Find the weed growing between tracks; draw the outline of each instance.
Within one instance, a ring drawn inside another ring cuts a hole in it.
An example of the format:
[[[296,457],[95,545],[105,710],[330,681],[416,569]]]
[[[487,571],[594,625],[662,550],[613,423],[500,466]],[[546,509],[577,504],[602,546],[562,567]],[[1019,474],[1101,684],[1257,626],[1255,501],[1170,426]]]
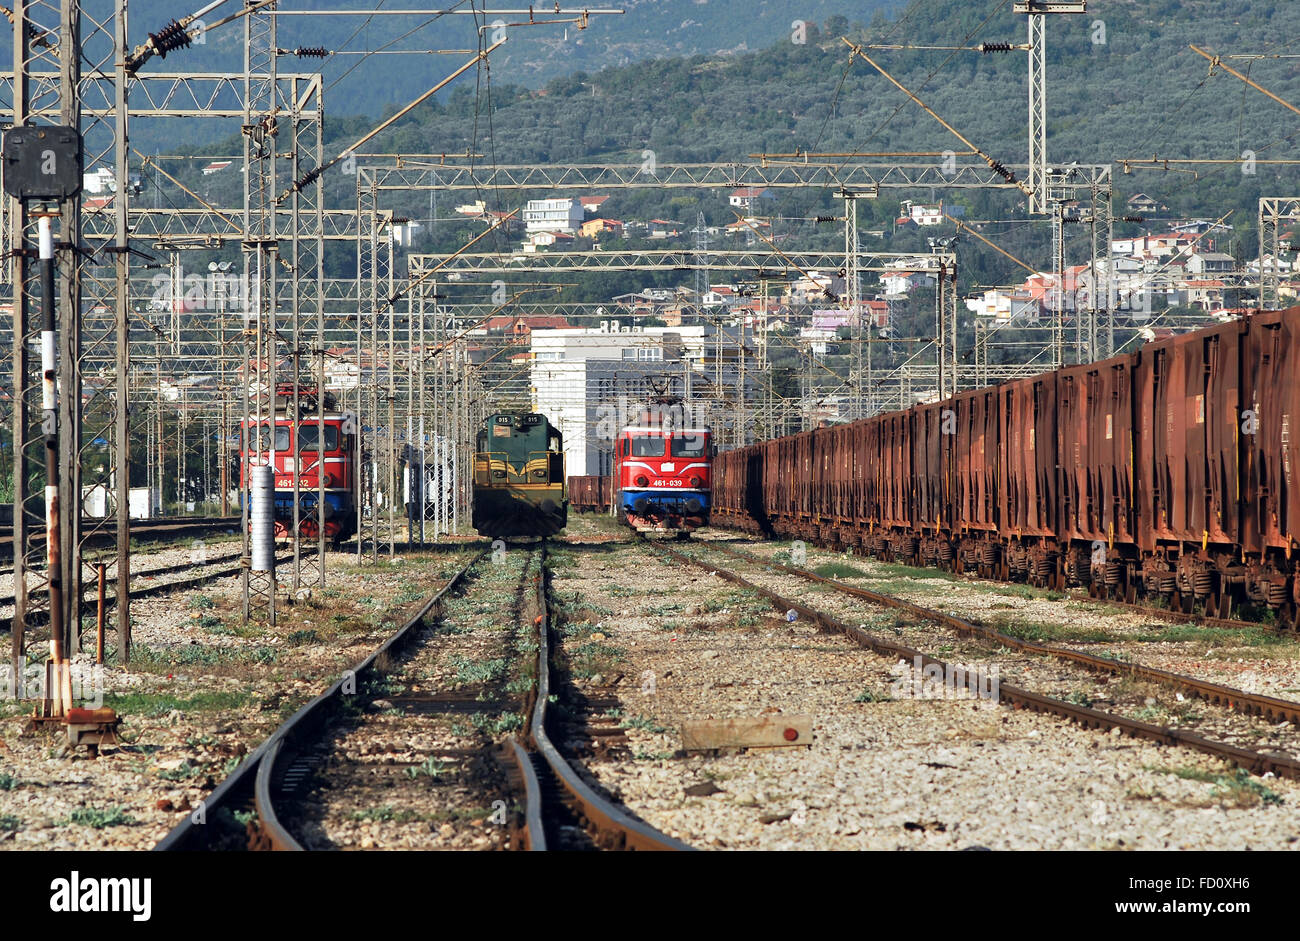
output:
[[[84,808],[72,811],[66,823],[98,829],[109,827],[134,825],[136,821],[126,813],[124,808],[119,806],[104,809]]]
[[[1190,806],[1237,808],[1246,808],[1264,805],[1284,805],[1283,798],[1261,781],[1240,768],[1226,768],[1219,770],[1210,770],[1189,766],[1172,767],[1164,766],[1148,766],[1148,770],[1171,775],[1180,779],[1211,784],[1212,788],[1202,800],[1189,802]]]
[[[156,719],[167,715],[172,712],[189,713],[240,709],[249,703],[250,697],[247,692],[214,690],[196,692],[189,695],[170,693],[151,693],[139,692],[108,694],[105,698],[105,705],[116,710],[119,715],[127,715],[147,719]]]

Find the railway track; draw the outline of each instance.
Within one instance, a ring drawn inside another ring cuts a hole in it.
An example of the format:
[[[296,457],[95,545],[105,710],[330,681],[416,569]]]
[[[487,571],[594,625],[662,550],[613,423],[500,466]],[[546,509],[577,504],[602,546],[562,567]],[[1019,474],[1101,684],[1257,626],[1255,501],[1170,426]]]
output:
[[[590,835],[596,848],[608,850],[688,850],[687,845],[664,834],[628,814],[592,789],[557,749],[548,731],[548,710],[553,688],[551,607],[549,601],[549,579],[544,564],[535,585],[531,611],[536,611],[537,641],[537,688],[527,728],[528,749],[517,741],[512,743],[512,752],[526,787],[529,811],[525,830],[527,847],[535,851],[564,847],[556,841],[555,823],[571,813]]]
[[[132,585],[131,598],[136,599],[166,595],[174,592],[190,590],[220,579],[239,575],[244,569],[238,561],[241,557],[240,552],[211,558],[199,563],[187,562],[161,567],[133,576],[133,583],[139,579],[150,579],[200,567],[200,572],[187,577],[149,584]],[[48,612],[39,610],[28,613],[31,625],[47,624]],[[0,634],[12,631],[12,613],[0,618]],[[0,608],[13,609],[15,598],[11,595],[0,599]],[[111,608],[116,604],[116,595],[109,592],[106,596],[106,607]],[[287,561],[292,556],[276,556],[279,562]],[[224,562],[234,562],[237,564],[214,567]],[[88,606],[95,602],[86,599],[84,603]],[[311,554],[315,550],[308,550],[304,555]]]
[[[1240,630],[1265,627],[1283,635],[1293,634],[1295,625],[1290,621],[1271,622],[1213,615],[1205,611],[1196,611],[1194,606],[1185,608],[1174,603],[1164,608],[1116,597],[1108,592],[1098,594],[1091,590],[1086,594],[1076,589],[1062,589],[1062,592],[1079,600],[1086,600],[1172,623],[1189,624],[1233,630]],[[753,533],[723,524],[714,526],[721,531],[731,532],[746,538],[753,538]],[[835,543],[820,539],[806,540],[829,551],[837,551],[842,548]],[[968,577],[968,574],[956,569],[939,567],[939,570]],[[920,568],[925,567],[904,561],[896,564]],[[1007,579],[1004,584],[1023,584]],[[986,576],[979,577],[988,581]]]
[[[1245,714],[1300,724],[1300,703],[1252,693],[1165,670],[1085,653],[1071,649],[1028,640],[1008,634],[982,624],[825,577],[805,569],[759,558],[722,543],[710,543],[710,547],[752,564],[766,566],[833,589],[838,592],[940,623],[964,636],[976,637],[1009,649],[1053,658],[1081,666],[1095,672],[1121,676],[1126,675],[1158,683],[1183,694],[1196,696],[1212,704],[1225,706]]]
[[[294,850],[321,843],[322,829],[311,827],[314,812],[301,809],[311,788],[327,777],[331,797],[357,782],[350,756],[339,757],[340,741],[355,743],[371,724],[383,731],[375,702],[383,700],[385,714],[397,711],[403,724],[414,716],[480,713],[491,704],[492,689],[422,693],[417,684],[419,662],[454,592],[472,587],[474,572],[487,555],[483,551],[460,570],[374,652],[280,726],[205,800],[201,819],[187,818],[156,846],[160,851],[235,848]],[[423,768],[432,780],[415,792],[430,802],[440,771],[428,771],[444,758],[458,759],[463,767],[478,767],[476,780],[495,779],[493,765],[503,780],[509,768],[523,797],[523,809],[495,822],[508,823],[501,846],[522,849],[685,849],[629,815],[587,786],[549,738],[547,704],[555,687],[551,667],[553,649],[543,547],[530,551],[515,590],[514,616],[536,648],[535,681],[520,710],[524,732],[492,755],[481,749],[444,749],[405,769],[411,782],[418,782]],[[231,821],[246,821],[242,833]],[[410,695],[392,694],[393,685]]]
[[[1172,687],[1251,716],[1297,721],[1297,705],[1172,673],[1023,641],[938,611],[851,586],[840,585],[809,572],[755,558],[717,544],[698,542],[695,547],[705,546],[755,568],[782,571],[791,576],[826,585],[870,603],[906,613],[912,617],[932,621],[961,634],[1016,651],[1059,659],[1088,670],[1130,675]],[[1213,739],[1179,728],[1163,726],[1000,682],[997,697],[1017,708],[1055,715],[1092,729],[1119,730],[1124,734],[1163,744],[1187,747],[1228,761],[1251,772],[1300,779],[1300,761],[1290,754],[1265,752]],[[943,675],[953,675],[952,665],[920,649],[869,632],[809,604],[779,593],[716,563],[680,551],[667,544],[651,542],[656,550],[682,563],[692,565],[760,595],[779,610],[788,611],[827,630],[838,632],[880,655],[917,664],[926,669],[933,666]]]
[[[239,529],[242,521],[240,516],[227,517],[180,518],[143,521],[132,521],[131,536],[133,540],[169,542],[187,536],[209,533],[215,530]],[[92,531],[93,527],[105,521],[97,519],[83,520],[84,546],[99,548],[116,545],[116,532],[112,529],[97,533]],[[12,563],[13,555],[13,531],[11,526],[2,526],[0,530],[0,557]],[[34,546],[44,546],[44,531],[36,531],[29,538]],[[12,571],[11,563],[4,571]]]

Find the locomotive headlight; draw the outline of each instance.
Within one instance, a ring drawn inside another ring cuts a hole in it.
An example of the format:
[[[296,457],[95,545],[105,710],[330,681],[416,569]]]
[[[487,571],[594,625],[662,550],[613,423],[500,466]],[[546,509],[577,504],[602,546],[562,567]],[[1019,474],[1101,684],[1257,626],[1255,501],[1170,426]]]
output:
[[[646,487],[648,484],[648,479],[644,475],[640,475],[636,477],[634,482],[636,486],[641,487]]]
[[[690,477],[690,484],[691,488],[696,489],[700,488],[702,484],[702,480],[697,476]]]

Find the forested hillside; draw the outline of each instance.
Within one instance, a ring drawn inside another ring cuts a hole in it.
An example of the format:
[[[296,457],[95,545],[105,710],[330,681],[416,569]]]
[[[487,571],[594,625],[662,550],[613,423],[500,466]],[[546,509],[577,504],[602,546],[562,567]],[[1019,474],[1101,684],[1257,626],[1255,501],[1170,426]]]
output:
[[[962,144],[861,59],[850,65],[841,32],[864,44],[971,46],[981,42],[1024,42],[1025,24],[1002,0],[914,0],[897,18],[864,24],[843,18],[810,27],[804,45],[785,37],[757,52],[667,58],[593,72],[574,72],[533,89],[517,83],[511,71],[495,65],[475,81],[467,77],[443,100],[418,109],[374,143],[383,150],[408,152],[477,151],[485,164],[640,162],[643,150],[653,150],[658,162],[742,160],[761,152],[828,152],[963,151]],[[1137,0],[1125,3],[1096,0],[1086,16],[1058,16],[1048,23],[1050,159],[1101,164],[1136,157],[1237,159],[1251,151],[1256,165],[1208,164],[1166,172],[1117,173],[1117,210],[1136,191],[1153,196],[1174,216],[1229,216],[1236,231],[1230,248],[1243,258],[1253,252],[1257,197],[1295,192],[1300,181],[1294,167],[1265,162],[1295,157],[1296,115],[1223,72],[1210,76],[1207,62],[1188,48],[1192,42],[1219,54],[1278,54],[1300,30],[1300,4],[1263,0]],[[1027,153],[1026,53],[989,54],[953,50],[879,49],[868,54],[980,147],[1004,163],[1023,163]],[[722,194],[644,191],[619,193],[607,210],[621,218],[659,217],[691,221],[703,210],[710,225],[735,221]],[[1283,98],[1300,101],[1300,68],[1293,59],[1225,60]],[[786,219],[789,235],[813,238],[809,216],[834,208],[828,192],[785,193],[771,212]],[[966,190],[946,195],[978,219],[1022,218],[1018,197]],[[1048,264],[1041,235],[1013,225],[991,230],[1001,243],[1038,266]],[[998,283],[1016,272],[1008,261],[976,248],[965,271],[978,283]],[[340,149],[374,123],[370,117],[330,120],[327,148]],[[897,213],[899,193],[891,191],[863,209],[864,228],[888,224]],[[451,248],[476,230],[453,220],[433,227],[437,245]],[[355,179],[333,171],[325,180],[332,202],[352,203]],[[514,209],[526,195],[488,191],[480,194],[493,208]],[[395,207],[416,219],[431,217],[425,196]],[[204,184],[215,193],[237,201],[238,179]],[[229,140],[210,152],[235,152]]]
[[[620,15],[591,15],[587,29],[561,22],[507,29],[508,42],[492,60],[502,79],[534,87],[578,69],[595,70],[669,56],[735,54],[762,49],[791,34],[794,20],[820,22],[840,12],[868,23],[874,15],[897,14],[906,0],[756,0],[612,0],[599,3],[562,3],[564,10],[622,10]],[[456,0],[435,4],[420,0],[280,0],[277,38],[280,48],[323,47],[335,54],[323,62],[283,57],[279,67],[285,71],[321,70],[331,88],[331,111],[343,114],[378,114],[384,107],[413,99],[465,55],[393,56],[388,51],[478,48],[479,28],[526,21],[527,17],[467,15],[471,9],[527,9],[531,4]],[[214,30],[202,45],[196,45],[153,67],[157,71],[242,70],[243,26],[237,22]],[[169,0],[130,0],[129,41],[137,44],[172,20],[204,5],[200,0],[182,4]],[[374,15],[298,16],[289,13],[309,9],[316,13],[373,9]],[[210,24],[238,9],[241,0],[231,0],[204,18]],[[553,3],[534,4],[537,21],[573,19],[548,12]],[[443,16],[391,14],[404,9],[429,11],[441,8],[453,11]],[[382,51],[358,68],[359,52]]]

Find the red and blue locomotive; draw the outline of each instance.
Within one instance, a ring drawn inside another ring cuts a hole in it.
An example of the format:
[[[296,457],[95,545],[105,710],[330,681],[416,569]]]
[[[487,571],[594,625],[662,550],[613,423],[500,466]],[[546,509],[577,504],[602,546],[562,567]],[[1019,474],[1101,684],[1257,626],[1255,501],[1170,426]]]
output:
[[[682,413],[673,402],[668,408],[652,406],[641,413],[635,422],[622,429],[615,442],[614,473],[618,517],[639,531],[674,531],[683,536],[707,523],[710,508],[712,443],[711,431],[704,427],[683,427],[690,423],[674,419]]]
[[[354,534],[356,528],[357,442],[355,418],[339,410],[333,394],[313,386],[298,385],[297,415],[294,411],[294,385],[277,383],[274,410],[274,425],[263,417],[261,434],[257,430],[258,416],[250,415],[240,425],[240,493],[246,493],[248,467],[265,465],[268,451],[273,449],[275,537],[287,537],[292,532],[295,477],[298,489],[300,538],[315,539],[320,531],[315,511],[323,489],[324,507],[322,517],[325,536],[336,545]]]

